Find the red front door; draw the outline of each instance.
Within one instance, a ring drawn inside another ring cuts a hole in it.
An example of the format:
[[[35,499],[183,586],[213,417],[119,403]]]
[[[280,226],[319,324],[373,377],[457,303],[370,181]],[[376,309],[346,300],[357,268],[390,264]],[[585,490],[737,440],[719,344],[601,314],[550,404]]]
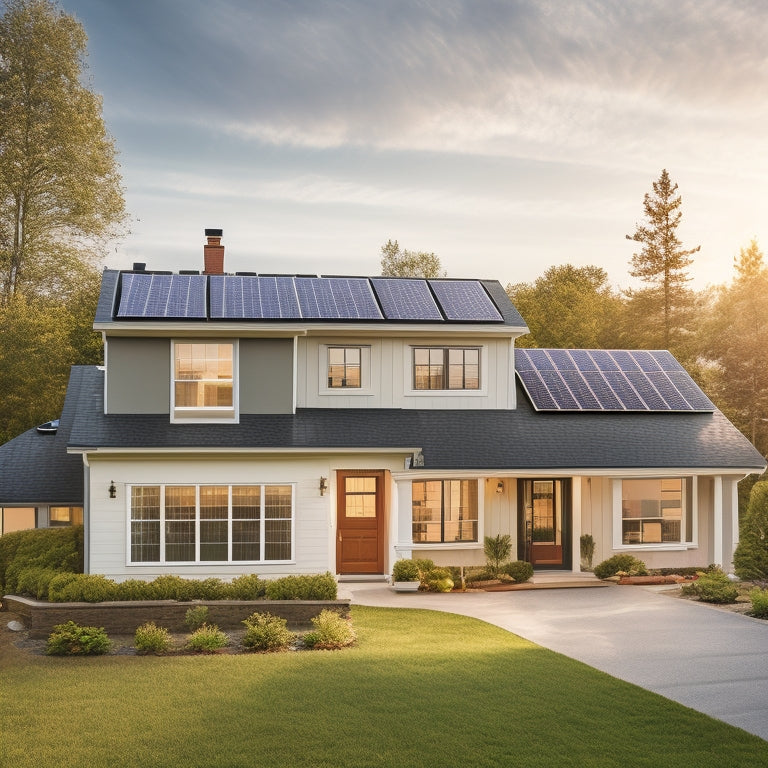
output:
[[[385,473],[381,471],[341,470],[337,472],[337,573],[342,574],[358,574],[375,573],[379,574],[383,572],[384,537],[384,509],[383,498]]]

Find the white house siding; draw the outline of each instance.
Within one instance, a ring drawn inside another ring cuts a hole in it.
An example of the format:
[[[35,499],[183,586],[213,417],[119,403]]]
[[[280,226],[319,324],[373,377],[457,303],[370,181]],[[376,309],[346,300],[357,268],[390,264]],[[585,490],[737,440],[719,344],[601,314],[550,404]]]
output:
[[[450,339],[434,337],[415,338],[375,337],[310,337],[298,338],[297,407],[328,408],[400,408],[425,409],[505,409],[514,407],[514,387],[512,361],[512,341],[508,337],[498,338],[457,337]],[[476,394],[457,394],[453,392],[421,394],[411,394],[411,347],[416,346],[479,346],[483,348],[481,367],[481,391]],[[326,375],[325,345],[357,345],[370,347],[370,389],[329,391],[324,384]]]
[[[402,470],[405,456],[357,454],[315,457],[233,457],[224,455],[155,457],[145,459],[90,457],[90,534],[88,544],[88,572],[102,574],[121,582],[130,578],[151,579],[162,573],[197,578],[219,577],[226,580],[245,573],[257,573],[267,578],[274,578],[290,574],[336,572],[336,496],[335,473],[337,469]],[[256,484],[294,484],[294,560],[287,564],[198,564],[128,565],[129,500],[126,489],[131,485],[186,484],[212,485]],[[327,478],[328,490],[320,496],[319,483],[321,477]],[[114,481],[117,497],[110,500],[108,489]],[[385,511],[385,530],[388,523],[389,511]]]

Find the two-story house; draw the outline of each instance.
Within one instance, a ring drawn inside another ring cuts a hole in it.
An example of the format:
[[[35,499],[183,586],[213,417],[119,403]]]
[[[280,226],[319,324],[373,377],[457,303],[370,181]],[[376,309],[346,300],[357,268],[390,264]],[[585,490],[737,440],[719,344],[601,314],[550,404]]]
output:
[[[43,446],[40,455],[76,458],[83,481],[82,509],[86,533],[86,570],[120,580],[170,573],[199,578],[255,572],[269,577],[293,573],[386,574],[397,557],[427,557],[445,565],[482,564],[484,536],[510,533],[518,556],[540,569],[580,569],[579,542],[583,532],[594,536],[595,563],[617,552],[633,552],[651,567],[721,564],[729,569],[738,534],[737,484],[746,474],[765,471],[765,460],[709,400],[667,351],[516,350],[514,340],[528,329],[498,281],[225,273],[220,230],[206,230],[205,269],[199,272],[105,271],[94,327],[104,335],[105,367],[75,367],[56,436],[31,431],[15,439]],[[0,506],[35,508],[35,480],[45,468],[14,458],[13,440],[0,449]],[[62,499],[37,497],[47,510]]]

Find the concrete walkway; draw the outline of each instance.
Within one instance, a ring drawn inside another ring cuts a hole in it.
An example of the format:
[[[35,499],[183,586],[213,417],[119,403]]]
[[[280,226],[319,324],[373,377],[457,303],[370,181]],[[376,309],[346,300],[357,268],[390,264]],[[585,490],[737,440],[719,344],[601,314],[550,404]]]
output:
[[[698,603],[677,599],[657,588],[617,586],[595,589],[545,589],[489,593],[410,594],[396,593],[386,584],[340,583],[339,597],[350,597],[354,605],[432,609],[478,618],[617,677],[652,691],[768,740],[768,622],[724,611]]]

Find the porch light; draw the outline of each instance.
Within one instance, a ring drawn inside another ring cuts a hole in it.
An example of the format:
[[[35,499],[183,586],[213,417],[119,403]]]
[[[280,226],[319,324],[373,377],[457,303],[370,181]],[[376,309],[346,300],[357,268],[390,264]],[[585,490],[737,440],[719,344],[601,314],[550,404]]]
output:
[[[496,487],[496,493],[501,495],[504,491],[504,484],[502,480],[499,480]]]
[[[116,497],[116,487],[113,480],[112,482],[111,480],[108,490],[110,499],[115,499]]]
[[[322,497],[327,489],[327,478],[321,476],[320,479],[319,484],[319,488],[320,494]]]

